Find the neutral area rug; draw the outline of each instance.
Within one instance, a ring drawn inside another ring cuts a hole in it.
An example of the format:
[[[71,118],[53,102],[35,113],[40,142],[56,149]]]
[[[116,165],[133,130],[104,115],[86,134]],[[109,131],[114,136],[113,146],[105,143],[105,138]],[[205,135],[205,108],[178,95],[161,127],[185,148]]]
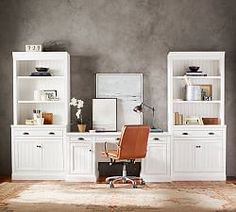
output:
[[[164,183],[148,184],[133,190],[130,185],[119,185],[115,188],[111,189],[105,184],[81,183],[67,183],[59,181],[48,182],[18,182],[7,182],[0,184],[0,211],[14,212],[15,211],[25,212],[32,211],[51,211],[56,210],[57,212],[62,211],[105,211],[125,211],[130,212],[153,211],[236,211],[236,185],[230,183],[220,182],[184,182]]]

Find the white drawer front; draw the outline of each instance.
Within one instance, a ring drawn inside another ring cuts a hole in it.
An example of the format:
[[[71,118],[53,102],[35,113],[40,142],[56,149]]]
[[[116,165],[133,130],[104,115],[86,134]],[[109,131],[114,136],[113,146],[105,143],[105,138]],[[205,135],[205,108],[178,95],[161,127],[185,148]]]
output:
[[[80,135],[82,136],[70,136],[69,139],[71,141],[82,141],[80,142],[85,141],[87,141],[85,140],[90,141],[94,140],[92,136],[86,136]]]
[[[166,142],[167,141],[167,137],[163,136],[161,136],[155,135],[157,136],[152,135],[151,137],[150,135],[148,141],[153,143],[154,142],[158,143],[159,142]]]
[[[96,139],[97,142],[118,142],[120,140],[120,136],[97,136]]]
[[[24,130],[16,130],[14,133],[15,136],[20,137],[32,137],[30,136],[37,137],[58,137],[63,135],[63,131],[61,130],[38,130],[26,129]]]
[[[180,137],[184,138],[195,137],[208,137],[206,138],[222,137],[223,135],[223,131],[219,130],[212,130],[208,129],[210,130],[184,130],[174,131],[174,137]]]

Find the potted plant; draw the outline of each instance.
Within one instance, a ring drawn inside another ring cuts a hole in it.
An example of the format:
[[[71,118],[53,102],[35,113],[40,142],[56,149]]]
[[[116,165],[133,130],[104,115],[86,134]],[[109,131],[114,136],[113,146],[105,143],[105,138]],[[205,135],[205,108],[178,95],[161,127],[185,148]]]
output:
[[[79,132],[85,132],[86,128],[86,124],[83,123],[82,110],[84,103],[84,101],[79,99],[77,99],[73,97],[71,100],[70,105],[76,107],[77,109],[77,110],[76,114],[75,114],[78,121],[78,124],[77,124]]]

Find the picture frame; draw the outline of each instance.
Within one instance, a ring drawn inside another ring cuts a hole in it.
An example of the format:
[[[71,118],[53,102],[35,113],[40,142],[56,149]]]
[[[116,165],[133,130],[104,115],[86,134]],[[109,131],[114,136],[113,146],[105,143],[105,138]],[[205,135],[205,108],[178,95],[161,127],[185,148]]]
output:
[[[97,131],[98,132],[116,132],[117,130],[117,99],[115,98],[97,98],[92,100],[92,129]]]
[[[203,125],[203,122],[201,117],[185,117],[184,120],[184,124],[187,125]]]
[[[52,101],[58,100],[57,94],[57,90],[43,90],[44,94],[45,95],[46,95],[47,100]]]
[[[201,92],[202,100],[212,100],[212,84],[202,84],[200,85],[199,85],[201,89]]]

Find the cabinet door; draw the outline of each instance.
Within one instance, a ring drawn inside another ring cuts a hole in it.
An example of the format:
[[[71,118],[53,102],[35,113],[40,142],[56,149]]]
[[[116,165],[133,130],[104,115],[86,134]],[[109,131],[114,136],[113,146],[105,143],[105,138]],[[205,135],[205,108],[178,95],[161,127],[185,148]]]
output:
[[[174,142],[174,150],[173,155],[174,155],[173,159],[174,169],[175,172],[186,172],[193,171],[194,167],[194,154],[193,147],[194,143],[188,140],[184,141],[186,142],[178,141]]]
[[[167,153],[167,144],[150,144],[148,145],[147,154],[144,160],[143,165],[144,174],[146,175],[149,174],[166,175],[168,167],[167,166],[168,162]]]
[[[31,140],[15,140],[15,158],[14,156],[15,162],[15,169],[19,171],[36,171],[40,170],[41,164],[41,147],[40,149],[41,144],[39,141]]]
[[[93,173],[94,171],[94,159],[93,153],[92,144],[87,143],[83,142],[78,142],[80,143],[72,144],[71,145],[71,153],[70,158],[71,164],[70,162],[71,168],[71,173],[76,174],[88,175]]]
[[[195,165],[196,171],[208,172],[213,171],[222,171],[223,169],[223,156],[222,143],[221,141],[217,142],[209,142],[205,141],[207,142],[196,142],[194,147],[195,151]]]
[[[42,141],[42,171],[63,171],[63,143],[61,139],[56,140],[52,139],[52,140],[49,139],[47,140]]]

